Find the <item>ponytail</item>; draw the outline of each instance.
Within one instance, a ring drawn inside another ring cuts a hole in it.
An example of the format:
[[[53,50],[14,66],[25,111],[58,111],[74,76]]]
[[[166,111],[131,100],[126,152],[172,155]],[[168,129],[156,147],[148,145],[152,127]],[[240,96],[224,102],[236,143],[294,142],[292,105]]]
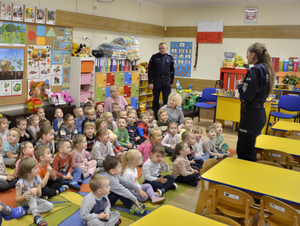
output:
[[[127,156],[128,152],[126,151],[124,152],[123,152],[121,160],[122,166],[122,174],[123,174],[127,166],[128,162]]]
[[[177,156],[181,155],[180,154],[180,151],[182,151],[184,146],[185,142],[181,142],[177,144],[175,148],[175,150],[170,159],[172,163],[173,162],[176,160]]]

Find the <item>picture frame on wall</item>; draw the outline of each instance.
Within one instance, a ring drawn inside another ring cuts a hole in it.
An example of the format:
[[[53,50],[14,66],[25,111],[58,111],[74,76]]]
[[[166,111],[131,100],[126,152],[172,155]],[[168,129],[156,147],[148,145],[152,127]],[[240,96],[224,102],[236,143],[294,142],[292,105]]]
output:
[[[248,7],[246,8],[245,9],[245,23],[257,23],[258,15],[258,8],[256,7]]]
[[[13,18],[12,16],[13,21],[23,22],[23,11],[24,5],[14,4],[13,5]]]

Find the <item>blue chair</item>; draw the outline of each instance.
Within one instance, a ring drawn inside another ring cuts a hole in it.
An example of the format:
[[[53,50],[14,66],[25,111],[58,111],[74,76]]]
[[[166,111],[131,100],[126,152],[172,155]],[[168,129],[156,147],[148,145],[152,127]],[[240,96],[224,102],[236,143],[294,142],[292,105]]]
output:
[[[270,117],[273,116],[275,121],[277,117],[279,121],[280,118],[286,119],[290,119],[294,118],[294,123],[298,117],[299,119],[300,103],[300,98],[299,96],[283,95],[282,95],[279,100],[278,105],[278,111],[275,112],[275,111],[270,112],[269,118],[268,120],[268,124],[269,126]],[[297,114],[289,114],[280,112],[280,109],[287,110],[285,111],[297,112]],[[268,129],[267,128],[266,135],[268,131]]]
[[[217,107],[216,106],[217,96],[212,94],[216,93],[216,88],[204,88],[202,93],[202,97],[200,99],[199,97],[199,102],[195,104],[193,110],[193,114],[195,111],[196,107],[201,108],[209,109]],[[197,121],[200,121],[200,108],[199,111],[199,120]],[[214,114],[214,122],[215,120],[215,112]],[[212,103],[206,103],[208,102],[214,102]]]

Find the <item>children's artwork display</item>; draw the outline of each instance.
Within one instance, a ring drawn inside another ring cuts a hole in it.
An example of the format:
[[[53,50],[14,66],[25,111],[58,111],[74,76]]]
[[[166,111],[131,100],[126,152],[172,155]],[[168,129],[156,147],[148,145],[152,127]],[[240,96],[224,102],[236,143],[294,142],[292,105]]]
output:
[[[52,61],[51,59],[52,64],[62,64],[62,54],[60,53],[52,53]]]
[[[61,44],[61,52],[64,53],[69,53],[69,55],[72,51],[72,43],[68,43],[64,42],[62,43]]]
[[[13,4],[13,21],[22,22],[23,22],[23,9],[24,5],[17,4]]]
[[[70,61],[71,57],[70,54],[63,54],[63,66],[64,68],[69,67],[70,67]]]
[[[41,24],[45,24],[45,8],[41,7],[37,7],[36,10],[36,23]]]
[[[64,28],[57,28],[57,40],[64,40],[64,36],[65,30]]]
[[[53,52],[60,52],[61,46],[61,42],[56,40],[54,40],[53,43]]]
[[[62,65],[52,65],[51,68],[51,75],[62,75]]]
[[[30,79],[44,77],[49,74],[50,74],[51,70],[50,71],[51,61],[51,46],[50,46],[29,45],[28,44],[27,53],[27,78]]]
[[[23,80],[23,74],[24,54],[24,50],[22,49],[13,49],[1,48],[0,51],[0,80]]]
[[[54,86],[62,86],[62,76],[61,75],[57,75],[55,76],[51,76],[51,85]]]
[[[11,20],[12,4],[10,3],[1,2],[1,20]]]
[[[64,39],[65,42],[72,42],[72,28],[65,28],[65,32]]]
[[[34,23],[35,17],[35,6],[30,6],[26,5],[25,8],[25,22],[32,23]]]
[[[26,25],[21,23],[3,22],[0,21],[0,46],[25,46],[26,34]]]
[[[184,77],[191,77],[192,57],[192,42],[171,42],[171,46],[170,53],[173,57],[175,68],[175,76]]]
[[[55,25],[56,15],[56,11],[55,9],[51,9],[47,8],[47,24],[51,25]]]
[[[43,101],[48,99],[48,97],[46,93],[46,89],[50,89],[51,88],[50,83],[50,77],[48,77],[42,80],[38,79],[34,80],[28,80],[28,99],[31,98],[37,98]]]

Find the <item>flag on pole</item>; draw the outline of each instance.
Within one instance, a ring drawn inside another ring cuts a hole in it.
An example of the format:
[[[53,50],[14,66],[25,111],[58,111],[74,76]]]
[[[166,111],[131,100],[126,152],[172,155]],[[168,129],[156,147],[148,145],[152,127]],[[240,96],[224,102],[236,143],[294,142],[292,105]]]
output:
[[[197,36],[197,43],[222,43],[223,35],[223,21],[202,21],[198,23]]]

